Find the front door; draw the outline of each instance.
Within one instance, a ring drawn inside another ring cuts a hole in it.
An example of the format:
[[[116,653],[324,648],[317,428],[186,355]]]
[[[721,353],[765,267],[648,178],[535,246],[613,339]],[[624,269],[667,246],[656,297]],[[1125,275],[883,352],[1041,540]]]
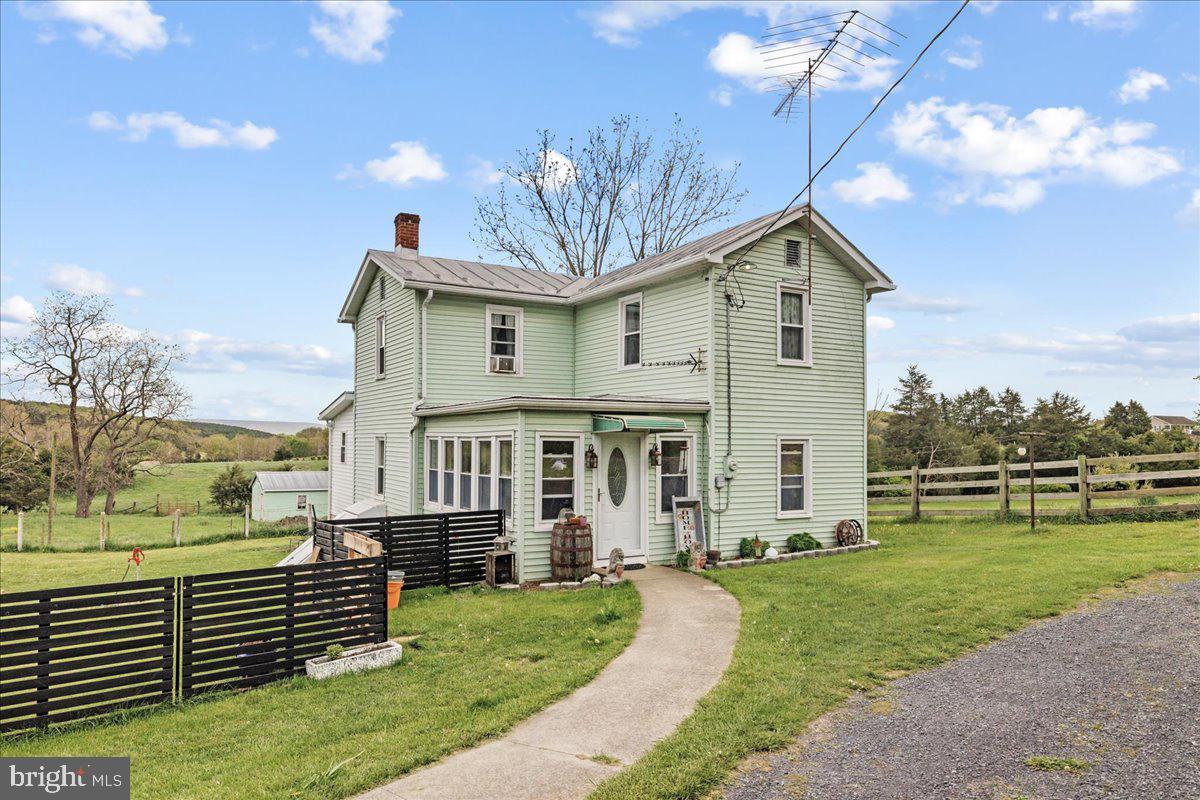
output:
[[[629,434],[608,434],[600,437],[602,454],[598,484],[600,509],[597,539],[598,545],[595,549],[597,561],[605,563],[613,547],[621,547],[626,558],[643,558],[645,554],[642,542],[642,522],[646,513],[642,493],[642,477],[641,436]]]

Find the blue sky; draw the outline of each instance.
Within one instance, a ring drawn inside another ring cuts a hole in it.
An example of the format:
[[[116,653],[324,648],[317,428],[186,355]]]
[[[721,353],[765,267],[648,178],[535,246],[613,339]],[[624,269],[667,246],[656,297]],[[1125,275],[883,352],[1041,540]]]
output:
[[[192,354],[182,378],[194,394],[194,416],[306,420],[350,383],[351,331],[334,318],[366,248],[392,245],[391,218],[400,210],[422,215],[422,252],[465,258],[490,257],[471,242],[475,195],[494,191],[492,171],[545,127],[567,139],[617,114],[634,114],[663,131],[677,113],[698,130],[713,161],[740,164],[744,218],[777,208],[803,185],[803,129],[771,120],[774,95],[759,93],[760,65],[745,45],[771,23],[845,8],[845,3],[472,4],[162,3],[118,5],[6,3],[0,7],[0,261],[4,335],[15,335],[52,286],[108,292],[121,322],[177,341]],[[1200,362],[1200,3],[973,3],[816,185],[816,205],[902,287],[871,304],[870,392],[884,397],[908,362],[920,363],[942,391],[1011,385],[1030,398],[1062,388],[1099,413],[1115,399],[1139,398],[1152,412],[1186,414],[1195,410]],[[815,153],[822,160],[959,4],[882,2],[858,4],[909,36],[895,58],[858,87],[828,92],[817,100]]]

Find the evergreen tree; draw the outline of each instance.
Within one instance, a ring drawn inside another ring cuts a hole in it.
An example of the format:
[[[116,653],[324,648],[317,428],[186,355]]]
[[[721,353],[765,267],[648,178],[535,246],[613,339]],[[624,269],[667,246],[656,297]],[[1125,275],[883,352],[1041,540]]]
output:
[[[1028,426],[1033,430],[1043,433],[1036,443],[1036,459],[1041,460],[1060,460],[1073,457],[1081,451],[1091,421],[1088,412],[1078,399],[1065,393],[1056,391],[1048,398],[1039,398],[1029,417]]]
[[[1024,426],[1027,415],[1027,410],[1024,404],[1020,393],[1010,387],[1006,387],[998,396],[997,400],[998,410],[997,424],[998,428],[997,432],[1005,436],[1013,436]]]
[[[883,437],[888,460],[894,463],[923,463],[934,440],[941,413],[940,405],[932,390],[932,381],[914,365],[910,365],[906,374],[900,381],[897,400],[890,406],[893,413]]]

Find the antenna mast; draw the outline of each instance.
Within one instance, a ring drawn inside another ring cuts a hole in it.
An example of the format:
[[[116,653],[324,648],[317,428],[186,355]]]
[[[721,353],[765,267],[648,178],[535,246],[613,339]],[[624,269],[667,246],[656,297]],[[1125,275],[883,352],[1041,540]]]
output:
[[[807,301],[811,307],[813,293],[812,270],[813,238],[812,234],[813,192],[812,152],[813,148],[813,87],[832,89],[859,69],[865,68],[881,57],[887,58],[900,44],[888,37],[887,32],[905,39],[903,34],[856,9],[770,26],[757,44],[765,64],[783,95],[773,112],[775,118],[790,122],[799,95],[803,91],[806,97],[807,125],[807,161],[806,268]]]

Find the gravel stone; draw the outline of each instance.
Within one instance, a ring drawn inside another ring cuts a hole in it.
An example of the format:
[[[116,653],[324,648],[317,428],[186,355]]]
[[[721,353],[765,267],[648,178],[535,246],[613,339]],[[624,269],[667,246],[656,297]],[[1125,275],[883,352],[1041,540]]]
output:
[[[1007,797],[1034,800],[1195,800],[1200,791],[1200,578],[1181,582],[1155,581],[1140,590],[1035,624],[939,668],[898,679],[879,697],[858,697],[820,719],[788,751],[752,758],[724,791],[726,800],[858,799],[863,800],[1000,800]],[[1034,756],[1077,759],[1089,765],[1081,772],[1037,771],[1024,763]]]

